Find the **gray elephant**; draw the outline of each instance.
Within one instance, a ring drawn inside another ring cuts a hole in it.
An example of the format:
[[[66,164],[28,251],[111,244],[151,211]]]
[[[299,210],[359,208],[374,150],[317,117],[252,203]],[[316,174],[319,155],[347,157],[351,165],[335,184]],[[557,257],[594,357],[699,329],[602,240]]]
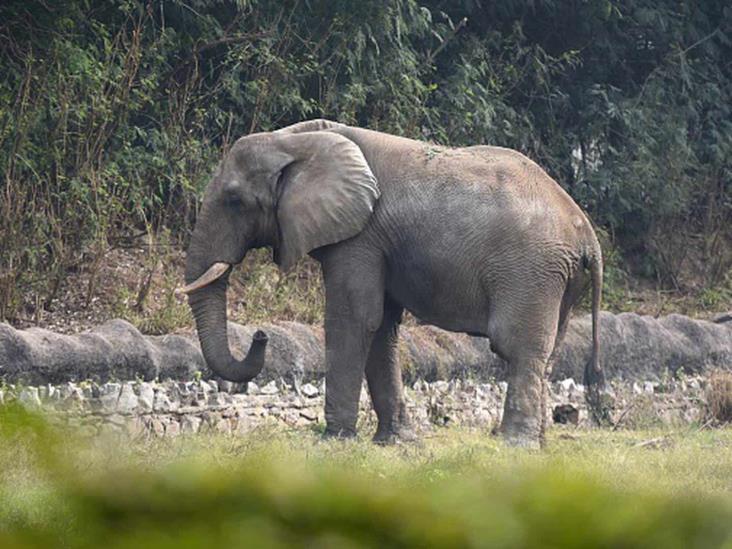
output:
[[[543,440],[547,369],[566,329],[572,307],[592,282],[593,353],[585,372],[592,409],[602,414],[599,391],[604,381],[598,361],[598,318],[602,281],[602,261],[599,243],[588,219],[563,189],[532,161],[514,150],[489,146],[449,148],[323,120],[310,120],[272,132],[253,134],[239,139],[227,154],[208,187],[187,254],[185,289],[194,315],[205,360],[213,372],[225,379],[241,382],[254,378],[263,367],[267,335],[257,331],[246,358],[237,361],[229,350],[226,327],[226,290],[231,267],[241,262],[250,248],[273,247],[275,262],[286,271],[307,253],[321,263],[325,286],[326,384],[325,413],[327,435],[354,436],[364,373],[379,424],[374,441],[388,442],[412,437],[396,351],[398,328],[405,308],[422,321],[445,329],[489,338],[492,349],[509,363],[508,387],[500,433],[512,444],[536,446]]]

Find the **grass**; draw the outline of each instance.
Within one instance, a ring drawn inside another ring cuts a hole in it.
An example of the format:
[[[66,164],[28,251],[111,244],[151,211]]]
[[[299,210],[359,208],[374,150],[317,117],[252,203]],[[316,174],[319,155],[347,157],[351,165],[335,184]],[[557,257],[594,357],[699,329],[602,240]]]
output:
[[[539,453],[510,449],[483,431],[440,429],[418,446],[376,447],[365,437],[350,442],[322,441],[315,432],[262,427],[244,437],[205,436],[138,442],[98,438],[86,440],[50,429],[46,424],[15,409],[7,409],[0,424],[4,439],[0,454],[0,546],[139,547],[197,547],[220,546],[265,547],[313,546],[320,547],[689,547],[732,546],[732,429],[674,431],[600,431],[552,430],[548,449]]]

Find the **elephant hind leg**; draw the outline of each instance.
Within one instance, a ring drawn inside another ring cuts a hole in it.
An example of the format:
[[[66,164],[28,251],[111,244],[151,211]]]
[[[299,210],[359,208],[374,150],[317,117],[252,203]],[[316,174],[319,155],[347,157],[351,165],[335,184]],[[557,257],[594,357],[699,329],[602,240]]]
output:
[[[544,431],[546,427],[545,392],[545,378],[546,360],[538,357],[522,357],[513,359],[510,363],[510,372],[500,431],[506,442],[513,446],[536,448],[543,446],[544,442]]]
[[[512,307],[508,321],[501,322],[501,328],[493,332],[490,336],[500,354],[508,363],[508,385],[500,431],[505,440],[511,445],[534,448],[543,446],[546,411],[546,381],[547,365],[557,337],[560,305],[557,298],[555,303],[545,301],[534,306]]]
[[[567,331],[573,307],[579,302],[582,296],[586,291],[589,284],[589,279],[582,272],[578,273],[568,281],[562,300],[559,313],[558,326],[551,354],[547,361],[546,372],[543,382],[542,396],[543,408],[544,412],[542,416],[542,434],[546,431],[547,423],[548,381],[552,373],[552,370],[558,358],[559,352]]]
[[[366,374],[369,390],[378,421],[378,427],[374,437],[374,442],[385,444],[416,439],[406,407],[401,371],[397,356],[398,330],[401,319],[403,308],[387,297],[384,304],[384,311],[382,323],[374,336],[366,364]]]

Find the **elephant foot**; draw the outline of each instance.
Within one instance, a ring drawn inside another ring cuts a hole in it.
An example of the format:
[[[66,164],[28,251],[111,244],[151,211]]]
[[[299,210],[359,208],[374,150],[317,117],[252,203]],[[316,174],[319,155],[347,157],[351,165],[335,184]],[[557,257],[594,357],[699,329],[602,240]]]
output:
[[[378,428],[372,440],[375,444],[382,445],[390,445],[410,443],[417,443],[421,440],[414,430],[409,425],[396,428],[390,428],[386,429]]]
[[[324,440],[325,439],[329,439],[346,440],[355,438],[357,434],[355,429],[337,428],[326,427],[326,428],[322,436]]]
[[[514,418],[514,421],[508,420],[504,420],[497,432],[503,439],[508,446],[536,450],[542,448],[544,444],[544,439],[539,422],[522,419]]]
[[[502,433],[502,438],[507,445],[511,447],[533,450],[540,450],[543,445],[540,438],[526,435],[517,435]]]

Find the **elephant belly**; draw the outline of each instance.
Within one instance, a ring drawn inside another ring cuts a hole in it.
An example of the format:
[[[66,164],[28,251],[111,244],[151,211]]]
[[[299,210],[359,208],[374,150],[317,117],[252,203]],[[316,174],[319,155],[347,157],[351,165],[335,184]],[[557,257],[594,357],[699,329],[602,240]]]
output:
[[[406,256],[389,270],[387,281],[387,294],[423,323],[430,324],[449,331],[470,333],[476,335],[486,335],[488,329],[489,307],[488,299],[482,288],[477,271],[455,262],[428,255],[418,258]]]

